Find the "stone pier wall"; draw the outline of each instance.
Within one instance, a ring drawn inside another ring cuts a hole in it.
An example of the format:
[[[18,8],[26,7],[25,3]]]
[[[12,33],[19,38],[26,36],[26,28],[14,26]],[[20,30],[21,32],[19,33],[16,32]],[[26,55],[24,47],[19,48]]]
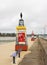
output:
[[[47,65],[47,56],[44,48],[42,44],[41,40],[39,40],[37,39],[30,48],[29,51],[31,51],[31,53],[25,55],[23,59],[19,64],[20,65]]]

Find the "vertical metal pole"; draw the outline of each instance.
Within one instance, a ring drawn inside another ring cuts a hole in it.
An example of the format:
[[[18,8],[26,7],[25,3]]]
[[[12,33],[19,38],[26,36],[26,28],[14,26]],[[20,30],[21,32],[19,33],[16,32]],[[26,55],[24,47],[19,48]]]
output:
[[[15,57],[13,55],[13,62],[15,65]]]
[[[46,30],[45,32],[45,26],[44,29],[44,37],[45,39],[45,34]]]

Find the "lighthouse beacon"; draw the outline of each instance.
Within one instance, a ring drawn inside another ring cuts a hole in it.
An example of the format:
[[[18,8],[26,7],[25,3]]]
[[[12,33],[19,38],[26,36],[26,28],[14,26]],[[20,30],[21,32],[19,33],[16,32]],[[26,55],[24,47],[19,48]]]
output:
[[[17,34],[16,32],[16,38],[15,51],[16,51],[20,49],[23,51],[27,51],[28,47],[27,45],[26,32],[26,28],[24,24],[24,20],[22,18],[22,13],[20,13],[19,25],[16,27],[17,32],[16,30]]]

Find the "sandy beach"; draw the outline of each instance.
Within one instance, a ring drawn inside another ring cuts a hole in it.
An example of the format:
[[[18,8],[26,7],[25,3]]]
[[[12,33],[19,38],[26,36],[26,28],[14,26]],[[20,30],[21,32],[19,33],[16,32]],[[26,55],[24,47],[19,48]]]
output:
[[[15,52],[15,42],[5,42],[1,44],[0,45],[0,65],[10,65],[14,65],[14,64],[13,64],[13,60],[11,56],[11,54]],[[16,64],[15,65],[16,65],[20,64],[18,63],[21,62],[22,58],[23,60],[24,55],[28,54],[29,53],[31,52],[29,50],[25,52],[26,51],[23,51],[21,53],[21,57],[20,58],[16,57]],[[29,37],[27,43],[28,41],[28,50],[30,47],[33,43],[32,41],[31,43],[31,41]]]
[[[0,46],[0,65],[11,65],[11,61],[13,60],[10,59],[13,59],[9,56],[14,52],[14,48],[15,42],[6,43],[8,42],[4,43],[3,45],[3,42]]]

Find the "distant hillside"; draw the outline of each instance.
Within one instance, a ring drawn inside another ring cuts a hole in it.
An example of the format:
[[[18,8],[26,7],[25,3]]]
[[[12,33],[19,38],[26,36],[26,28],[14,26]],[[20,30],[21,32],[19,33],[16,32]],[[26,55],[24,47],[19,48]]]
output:
[[[17,35],[15,33],[0,33],[1,38],[3,35],[4,37],[6,36],[9,37],[7,36],[14,37]]]
[[[2,37],[6,37],[4,36],[9,37],[9,36],[12,37],[16,37],[16,33],[0,33],[1,38]],[[47,36],[47,34],[34,34],[34,36]],[[27,34],[28,37],[31,37],[33,35],[31,34]]]

